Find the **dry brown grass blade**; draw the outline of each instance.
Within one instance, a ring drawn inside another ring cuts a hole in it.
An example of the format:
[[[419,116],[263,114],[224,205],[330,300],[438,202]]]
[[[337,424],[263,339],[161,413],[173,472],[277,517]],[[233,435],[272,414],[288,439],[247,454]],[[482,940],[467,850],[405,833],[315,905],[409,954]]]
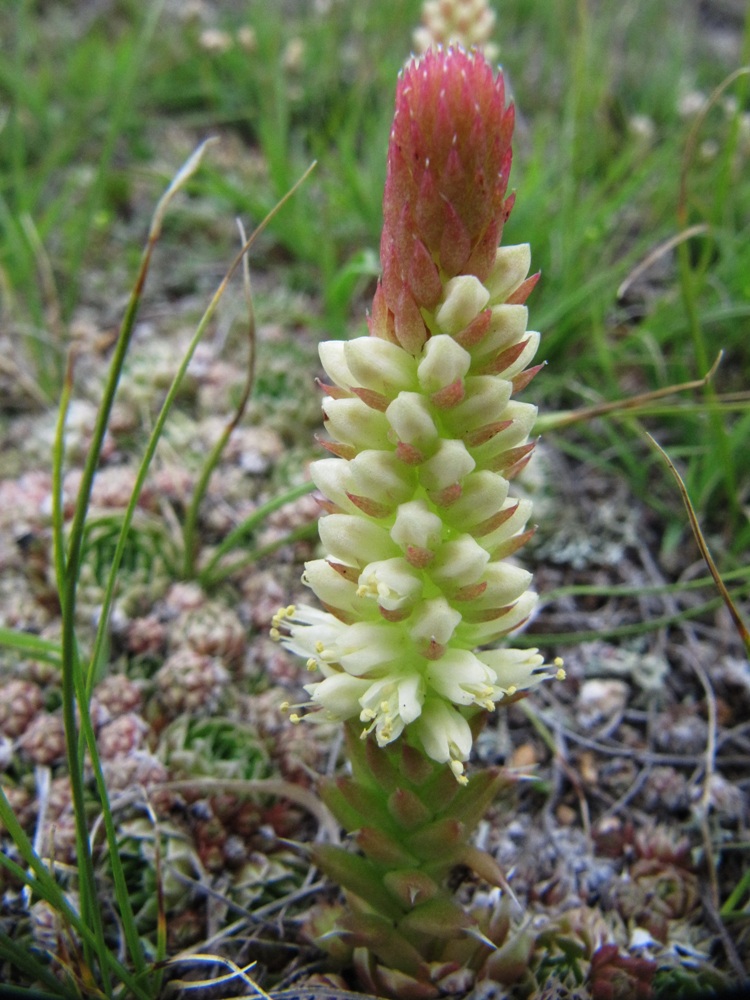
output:
[[[707,224],[696,224],[676,234],[659,245],[649,252],[647,256],[636,265],[619,286],[617,290],[617,298],[621,299],[636,280],[660,259],[681,243],[695,236],[708,232],[709,228]]]
[[[651,435],[646,434],[654,447],[661,455],[678,485],[688,516],[693,534],[702,556],[726,606],[748,654],[750,655],[750,633],[726,586],[723,581],[709,550],[684,482],[678,471],[665,451]]]
[[[622,412],[637,410],[665,397],[705,387],[711,382],[722,360],[723,352],[720,351],[710,369],[701,378],[682,383],[670,385],[653,391],[642,393],[623,399],[605,402],[567,412],[552,413],[537,420],[532,432],[537,435],[545,432],[557,430],[606,415],[616,415]]]
[[[717,103],[726,90],[734,84],[736,80],[750,73],[750,67],[744,66],[735,70],[716,87],[704,104],[697,116],[690,131],[685,147],[680,173],[679,194],[677,212],[679,222],[683,229],[687,227],[688,209],[688,178],[692,164],[698,148],[700,134],[707,115]]]

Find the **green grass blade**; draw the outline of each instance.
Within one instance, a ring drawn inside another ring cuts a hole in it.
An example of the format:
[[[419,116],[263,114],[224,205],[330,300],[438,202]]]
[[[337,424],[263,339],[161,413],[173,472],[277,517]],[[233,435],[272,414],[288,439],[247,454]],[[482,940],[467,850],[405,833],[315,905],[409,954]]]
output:
[[[260,506],[247,518],[227,535],[217,548],[211,559],[199,574],[199,579],[203,585],[209,588],[227,575],[220,570],[217,572],[220,561],[229,553],[247,540],[257,529],[268,516],[282,507],[313,491],[315,487],[311,481],[306,481],[273,498]]]
[[[26,1000],[49,1000],[66,995],[65,987],[50,971],[46,965],[39,961],[25,949],[19,946],[11,939],[4,935],[0,935],[0,958],[23,973],[29,981],[42,983],[48,989],[56,991],[52,993],[43,993],[35,989],[26,989],[19,987],[3,986],[1,994],[3,998],[26,998]]]
[[[194,578],[198,553],[197,534],[198,518],[202,501],[208,488],[211,477],[233,432],[239,424],[246,410],[253,388],[255,373],[256,341],[256,324],[247,257],[243,256],[244,279],[248,317],[247,331],[248,347],[248,354],[245,383],[234,414],[212,449],[198,479],[186,513],[183,528],[183,543],[184,555],[183,574],[186,579]],[[248,242],[241,228],[243,245]]]
[[[43,661],[60,667],[62,656],[59,644],[28,632],[19,631],[0,625],[0,646],[14,650],[26,657]]]

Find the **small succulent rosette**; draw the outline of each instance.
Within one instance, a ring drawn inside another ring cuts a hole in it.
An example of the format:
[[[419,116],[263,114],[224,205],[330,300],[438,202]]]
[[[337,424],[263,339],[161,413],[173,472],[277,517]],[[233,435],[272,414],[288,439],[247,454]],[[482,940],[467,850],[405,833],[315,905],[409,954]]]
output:
[[[540,335],[527,330],[526,298],[538,276],[529,277],[529,246],[497,247],[513,200],[505,195],[511,162],[512,106],[506,107],[503,83],[480,54],[453,47],[413,60],[400,76],[389,148],[381,248],[382,278],[374,298],[368,337],[320,344],[320,357],[328,375],[323,406],[330,456],[311,465],[312,479],[325,498],[319,534],[326,557],[307,562],[303,578],[323,607],[289,606],[276,615],[273,634],[322,677],[305,686],[310,698],[304,718],[345,721],[356,717],[382,747],[403,735],[435,762],[448,763],[460,782],[472,747],[471,717],[510,700],[561,669],[546,665],[536,649],[515,649],[497,644],[527,620],[536,602],[529,573],[509,559],[529,537],[530,502],[512,497],[509,483],[530,459],[536,407],[513,398],[542,366],[532,366]]]

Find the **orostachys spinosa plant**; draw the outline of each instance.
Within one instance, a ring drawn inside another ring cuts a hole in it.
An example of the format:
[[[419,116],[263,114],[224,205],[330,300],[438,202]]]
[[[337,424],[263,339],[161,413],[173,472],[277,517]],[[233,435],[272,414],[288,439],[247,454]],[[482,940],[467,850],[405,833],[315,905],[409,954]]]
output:
[[[514,108],[506,107],[504,86],[480,53],[455,47],[433,50],[406,67],[399,80],[389,148],[381,252],[382,277],[374,298],[367,337],[321,343],[320,355],[328,377],[323,405],[330,457],[313,463],[310,475],[325,499],[319,534],[326,556],[306,564],[303,578],[323,607],[291,606],[278,611],[272,632],[318,676],[306,686],[309,703],[295,707],[292,719],[345,721],[352,776],[320,784],[321,796],[364,853],[362,858],[334,845],[315,845],[314,861],[346,890],[348,907],[317,940],[338,954],[348,945],[362,983],[389,996],[427,996],[456,969],[482,969],[493,946],[507,945],[508,920],[489,922],[457,905],[446,883],[453,867],[462,862],[497,886],[505,881],[492,857],[470,845],[470,834],[506,780],[496,767],[467,778],[464,771],[481,718],[563,668],[545,665],[538,651],[497,645],[527,620],[536,602],[529,573],[509,559],[529,537],[530,502],[512,497],[509,483],[530,458],[536,407],[513,399],[542,365],[531,366],[540,336],[527,330],[526,297],[534,286],[528,246],[497,247],[513,200],[507,196]]]
[[[530,501],[513,498],[508,485],[531,456],[535,406],[514,399],[541,366],[530,367],[540,336],[527,330],[526,299],[538,276],[529,277],[529,245],[497,247],[514,198],[507,196],[514,112],[505,102],[504,85],[480,54],[452,47],[411,62],[400,76],[389,146],[381,253],[382,274],[369,319],[369,336],[320,344],[320,356],[329,378],[323,408],[331,456],[311,466],[313,482],[326,498],[319,533],[327,557],[306,563],[304,579],[324,608],[300,605],[279,611],[274,634],[323,678],[308,684],[310,719],[361,720],[363,738],[372,733],[381,748],[404,735],[434,761],[448,764],[461,783],[472,744],[471,715],[490,711],[560,670],[546,666],[536,649],[497,648],[496,643],[525,622],[536,603],[529,573],[508,559],[529,538]]]

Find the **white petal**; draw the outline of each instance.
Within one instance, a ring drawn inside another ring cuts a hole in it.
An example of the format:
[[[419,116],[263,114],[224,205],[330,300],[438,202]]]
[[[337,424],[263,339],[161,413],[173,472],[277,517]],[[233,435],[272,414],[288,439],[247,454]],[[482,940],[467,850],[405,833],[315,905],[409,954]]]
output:
[[[429,568],[430,575],[440,585],[453,584],[456,588],[475,583],[482,574],[490,559],[489,553],[470,535],[466,534],[443,544],[437,551],[434,559]]]
[[[319,519],[319,533],[322,544],[327,554],[345,565],[362,568],[369,563],[400,554],[386,530],[360,516],[344,514],[332,514]]]
[[[502,416],[502,420],[512,420],[511,425],[497,433],[485,443],[470,447],[479,465],[486,463],[490,464],[493,457],[509,449],[525,443],[528,439],[537,415],[537,407],[531,404],[515,401],[511,401],[507,406]]]
[[[462,620],[461,614],[449,605],[446,599],[442,597],[438,597],[423,602],[413,613],[408,622],[408,633],[416,643],[429,643],[434,641],[440,645],[446,645],[451,639],[456,628]]]
[[[398,557],[387,560],[370,563],[359,577],[357,593],[361,596],[372,596],[384,610],[393,611],[411,607],[421,596],[423,585],[422,576],[410,566],[405,559]]]
[[[324,368],[328,375],[336,385],[347,389],[357,384],[347,363],[344,349],[346,341],[326,341],[319,344],[319,355]]]
[[[526,338],[528,342],[521,354],[515,361],[501,372],[498,376],[504,379],[510,379],[525,369],[534,358],[538,349],[540,338],[540,334],[535,331],[527,331]]]
[[[420,386],[425,393],[434,393],[466,375],[471,365],[471,355],[450,336],[445,334],[432,337],[426,342],[417,372]]]
[[[428,756],[440,763],[456,760],[464,761],[468,759],[472,744],[472,734],[467,722],[459,712],[442,699],[433,697],[425,699],[420,717],[415,723],[419,737]]]
[[[531,584],[532,574],[521,567],[506,561],[501,560],[492,563],[487,567],[482,577],[483,581],[487,583],[487,588],[472,606],[483,608],[501,608],[509,605],[518,600]]]
[[[516,506],[514,513],[510,515],[506,521],[491,533],[482,537],[482,543],[490,552],[499,545],[523,530],[532,512],[532,504],[530,500],[526,499],[517,500],[510,497],[501,507],[505,509]]]
[[[431,492],[442,490],[460,481],[475,468],[475,462],[462,442],[455,440],[442,440],[434,456],[422,464],[419,468],[420,480],[425,489]]]
[[[466,650],[449,649],[440,659],[429,664],[425,673],[425,679],[430,687],[437,693],[455,704],[466,705],[477,703],[483,704],[491,698],[496,681],[494,672],[474,654]]]
[[[376,450],[367,450],[362,452],[349,462],[351,477],[351,492],[356,495],[365,497],[382,503],[396,505],[410,499],[414,493],[416,476],[414,470],[404,464],[394,453]]]
[[[413,654],[404,638],[403,632],[388,623],[372,623],[360,622],[348,626],[341,633],[333,650],[340,665],[351,675],[361,677],[376,668],[386,667],[390,672],[398,672]]]
[[[445,412],[444,419],[447,426],[455,430],[457,438],[479,427],[504,418],[504,413],[512,392],[511,382],[492,375],[467,376],[464,386],[465,396],[463,401]]]
[[[476,360],[498,354],[501,351],[525,339],[528,320],[528,309],[522,305],[501,305],[493,307],[489,332],[472,353]]]
[[[537,594],[531,591],[526,591],[509,611],[500,617],[487,622],[472,623],[464,621],[456,632],[456,641],[466,646],[477,647],[492,643],[525,623],[533,611],[538,599]]]
[[[346,579],[338,572],[324,559],[310,561],[306,563],[302,579],[303,584],[311,588],[317,597],[327,606],[356,614],[360,617],[364,617],[367,613],[367,604],[357,594],[357,583]]]
[[[446,510],[446,519],[458,527],[470,528],[488,519],[506,506],[509,486],[508,481],[500,475],[487,470],[480,470],[472,473],[463,480],[462,496]],[[516,501],[508,501],[509,506],[513,505]],[[487,544],[487,548],[494,547]],[[484,537],[481,543],[485,544]]]
[[[500,649],[479,652],[477,656],[495,675],[497,685],[505,692],[519,690],[525,690],[552,676],[552,672],[548,673],[539,671],[545,662],[536,649],[521,650],[504,648]]]
[[[344,352],[348,366],[355,380],[355,384],[389,396],[395,396],[399,391],[415,388],[415,361],[411,355],[396,344],[374,337],[362,337],[344,343]]]
[[[313,702],[321,706],[332,718],[342,721],[360,714],[360,698],[367,690],[370,685],[369,681],[355,678],[344,672],[340,672],[331,675],[322,681],[311,684],[305,685],[305,689],[310,695]]]
[[[438,437],[438,431],[435,425],[430,407],[423,395],[413,392],[401,392],[389,405],[384,415],[399,440],[421,449],[432,449]]]
[[[529,243],[511,246],[499,247],[496,256],[494,265],[486,282],[486,286],[490,293],[492,300],[502,302],[523,282],[528,274],[531,263],[531,253]]]
[[[443,302],[436,311],[435,318],[441,330],[446,334],[455,335],[468,326],[489,301],[490,293],[477,277],[472,275],[461,275],[451,279],[445,284]]]
[[[389,445],[387,434],[389,425],[384,414],[367,406],[358,398],[333,399],[328,396],[323,403],[326,429],[334,440],[353,445],[359,449],[368,448],[383,448]]]
[[[443,523],[439,516],[430,510],[426,502],[420,499],[401,504],[397,511],[395,521],[390,533],[393,540],[404,552],[409,546],[430,551],[434,551],[440,542],[443,528]]]
[[[346,492],[351,492],[349,462],[339,458],[328,458],[315,461],[310,466],[310,472],[311,478],[318,490],[327,498],[344,511],[353,512],[358,509],[349,499]]]

